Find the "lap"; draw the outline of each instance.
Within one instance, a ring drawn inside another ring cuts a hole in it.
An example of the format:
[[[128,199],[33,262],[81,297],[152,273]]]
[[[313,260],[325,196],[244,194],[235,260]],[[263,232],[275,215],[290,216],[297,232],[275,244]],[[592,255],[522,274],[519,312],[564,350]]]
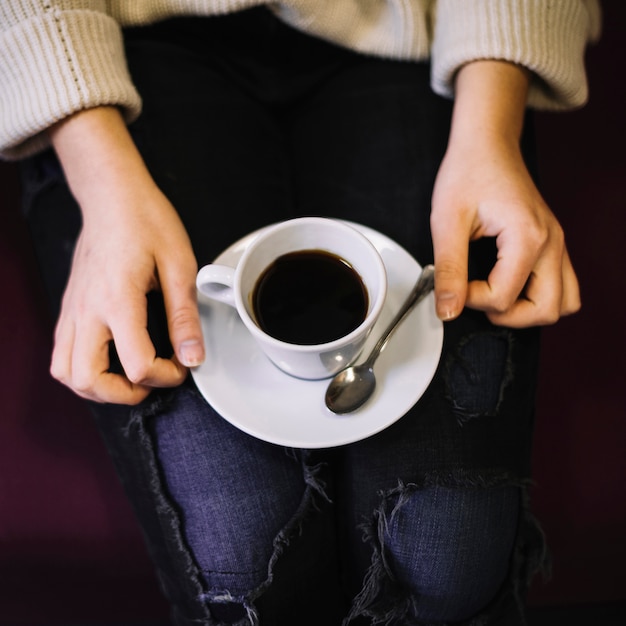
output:
[[[421,400],[404,418],[379,435],[331,453],[324,460],[335,472],[326,476],[328,491],[315,481],[301,451],[292,452],[249,438],[225,423],[199,396],[182,387],[167,403],[133,411],[111,407],[98,408],[98,421],[145,526],[154,540],[156,554],[174,553],[177,565],[162,566],[196,581],[184,592],[200,617],[196,587],[225,586],[224,572],[239,575],[240,590],[258,588],[267,580],[267,564],[276,553],[276,538],[302,514],[303,501],[309,513],[318,507],[325,515],[309,528],[312,546],[325,542],[328,552],[317,551],[319,570],[327,573],[340,557],[334,550],[335,528],[355,559],[355,576],[360,580],[369,564],[371,546],[363,548],[358,527],[365,520],[373,531],[376,515],[393,504],[398,483],[416,486],[405,512],[394,517],[386,544],[397,571],[424,558],[405,549],[429,551],[431,562],[440,559],[424,542],[400,539],[428,535],[428,526],[454,530],[452,508],[468,506],[476,513],[465,527],[467,544],[495,546],[482,531],[486,519],[501,518],[513,534],[497,548],[500,555],[509,554],[518,516],[509,488],[528,473],[538,333],[493,328],[480,313],[465,312],[458,321],[446,325],[444,351],[435,379]],[[189,232],[200,265],[208,262],[236,239],[268,223],[301,214],[329,215],[364,223],[396,239],[423,263],[432,261],[429,221],[431,188],[447,142],[451,106],[430,92],[427,66],[370,59],[306,38],[299,43],[299,52],[279,74],[268,73],[269,51],[252,61],[254,48],[232,63],[207,61],[197,37],[191,50],[179,32],[164,42],[159,28],[153,37],[129,33],[129,67],[144,99],[144,113],[131,129],[156,181],[177,208]],[[79,211],[48,155],[30,164],[31,179],[54,175],[54,184],[34,185],[30,214],[43,267],[55,267],[49,289],[57,302],[69,269],[71,244],[80,227]],[[167,339],[162,307],[156,296],[150,331],[165,345]],[[484,273],[493,257],[489,245],[474,249],[471,272]],[[476,485],[493,487],[491,499],[469,489]],[[316,550],[305,549],[303,563],[315,562]],[[335,500],[340,524],[328,505],[328,499]],[[280,577],[287,589],[292,569]],[[405,570],[407,579],[426,574]],[[452,545],[448,534],[439,545]],[[136,426],[138,437],[128,437]]]

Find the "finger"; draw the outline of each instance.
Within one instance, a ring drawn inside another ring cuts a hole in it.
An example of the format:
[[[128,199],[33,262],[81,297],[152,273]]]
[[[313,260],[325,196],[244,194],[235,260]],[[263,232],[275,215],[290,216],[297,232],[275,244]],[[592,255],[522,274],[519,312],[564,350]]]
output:
[[[547,279],[538,272],[532,274],[528,281],[524,295],[516,300],[509,309],[503,312],[495,311],[487,311],[487,316],[493,324],[518,328],[553,324],[559,319],[560,315],[562,292],[562,283],[560,279],[556,281]]]
[[[72,366],[72,354],[74,342],[75,330],[74,324],[67,321],[61,316],[55,330],[54,343],[50,367],[50,373],[53,378],[66,385],[70,386]]]
[[[167,266],[167,270],[160,274],[160,282],[165,304],[170,339],[179,362],[188,367],[198,366],[204,361],[205,351],[196,295],[195,276],[197,272],[195,261],[177,266]]]
[[[538,252],[524,240],[521,234],[513,229],[509,232],[500,234],[497,239],[498,249],[498,257],[486,281],[472,281],[468,289],[467,306],[475,309],[493,313],[503,313],[509,310],[518,299],[526,287],[530,276],[537,261]]]
[[[124,301],[124,310],[114,315],[110,322],[111,331],[117,352],[125,374],[129,382],[135,385],[154,387],[170,387],[182,384],[188,371],[175,359],[168,359],[157,357],[155,347],[152,341],[147,328],[147,303],[145,298],[132,298],[126,297]]]
[[[109,369],[109,343],[111,339],[111,333],[106,327],[98,322],[78,326],[75,337],[72,361],[71,388],[81,397],[98,402],[105,402],[121,404],[136,404],[145,398],[150,392],[150,387],[135,384],[122,375],[111,373]]]
[[[552,252],[543,256],[539,259],[535,268],[531,273],[527,281],[523,292],[510,308],[503,312],[498,311],[488,312],[488,316],[493,323],[515,327],[523,327],[553,324],[561,317],[564,294],[563,258],[561,253]]]
[[[565,248],[563,262],[563,296],[561,306],[561,315],[570,315],[580,310],[581,306],[581,302],[580,285],[567,250]]]
[[[470,233],[469,225],[462,224],[459,220],[451,219],[447,220],[443,217],[431,220],[431,226],[434,254],[435,276],[435,297],[437,316],[443,320],[451,320],[459,316],[465,304],[467,292],[468,260]]]

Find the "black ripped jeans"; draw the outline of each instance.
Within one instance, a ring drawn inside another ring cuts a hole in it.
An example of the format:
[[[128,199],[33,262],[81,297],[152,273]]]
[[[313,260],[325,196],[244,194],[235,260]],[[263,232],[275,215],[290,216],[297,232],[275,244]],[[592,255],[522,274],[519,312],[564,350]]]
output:
[[[538,331],[494,328],[481,313],[469,311],[447,325],[440,367],[426,393],[407,415],[377,436],[338,449],[313,451],[285,449],[244,434],[222,419],[188,382],[174,391],[156,392],[138,407],[96,406],[93,412],[141,523],[178,626],[234,624],[288,625],[465,623],[470,624],[520,624],[523,589],[542,551],[540,534],[525,506],[538,349]],[[430,194],[447,142],[452,105],[430,92],[428,65],[361,56],[289,29],[264,9],[224,17],[175,20],[125,33],[130,71],[144,101],[144,111],[131,130],[155,180],[176,207],[189,232],[200,265],[207,263],[239,237],[270,222],[301,215],[327,215],[365,224],[396,240],[422,264],[433,262],[429,228]],[[53,155],[45,154],[25,163],[26,210],[53,305],[57,310],[81,219]],[[473,244],[470,261],[471,276],[485,276],[494,261],[493,241]],[[160,300],[151,298],[150,331],[162,351],[169,353]]]

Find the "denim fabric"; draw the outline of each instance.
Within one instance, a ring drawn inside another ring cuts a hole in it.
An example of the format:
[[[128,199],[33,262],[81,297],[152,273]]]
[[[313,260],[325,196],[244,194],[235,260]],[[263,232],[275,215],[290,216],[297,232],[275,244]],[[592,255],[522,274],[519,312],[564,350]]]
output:
[[[357,605],[362,605],[366,613],[375,616],[383,611],[398,618],[400,606],[402,619],[409,623],[416,617],[425,622],[458,622],[475,616],[497,593],[509,567],[511,551],[517,527],[519,504],[519,489],[512,486],[477,489],[437,486],[408,489],[402,486],[386,496],[377,514],[377,536],[381,543],[381,551],[369,572],[364,589],[358,598]]]
[[[357,595],[352,614],[393,615],[400,623],[458,621],[473,617],[499,592],[509,568],[520,514],[520,494],[517,485],[422,485],[397,483],[385,491],[374,489],[381,477],[373,470],[347,482],[344,471],[352,450],[360,444],[333,451],[286,450],[257,440],[236,430],[212,411],[196,393],[177,393],[165,411],[160,411],[150,422],[157,457],[167,482],[167,490],[180,509],[180,521],[206,589],[203,594],[213,615],[244,615],[237,610],[242,606],[266,624],[339,624],[348,610],[352,593]],[[396,476],[410,476],[416,464],[411,456],[396,459],[392,466]]]
[[[528,478],[539,331],[494,328],[480,312],[468,311],[446,326],[441,364],[427,392],[406,416],[375,437],[333,450],[288,450],[254,439],[226,423],[188,382],[176,390],[156,392],[137,408],[94,405],[94,415],[141,524],[177,626],[232,624],[292,625],[375,624],[523,624],[522,598],[527,581],[542,557],[542,536],[527,507],[525,484]],[[267,223],[299,215],[331,215],[366,224],[394,238],[424,264],[432,261],[429,221],[431,189],[447,143],[452,104],[430,92],[428,65],[389,61],[356,54],[289,29],[263,9],[218,18],[174,20],[125,33],[129,68],[145,103],[143,113],[130,129],[155,180],[177,208],[189,232],[199,264],[207,263],[237,238]],[[69,269],[74,242],[80,227],[80,213],[50,152],[24,163],[25,207],[55,314]],[[160,296],[149,295],[149,329],[160,354],[171,354]],[[471,244],[470,276],[485,276],[494,260],[493,240]]]

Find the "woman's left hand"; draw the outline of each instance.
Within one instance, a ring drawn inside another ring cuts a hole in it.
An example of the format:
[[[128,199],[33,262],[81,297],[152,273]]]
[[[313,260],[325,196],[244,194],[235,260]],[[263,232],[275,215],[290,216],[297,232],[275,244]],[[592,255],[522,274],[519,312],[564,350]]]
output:
[[[431,218],[435,266],[435,292],[438,316],[445,320],[457,317],[464,306],[484,311],[492,323],[514,327],[524,327],[554,323],[562,316],[576,312],[580,307],[579,285],[564,240],[563,230],[537,189],[523,161],[519,144],[525,96],[524,74],[514,66],[497,62],[477,62],[463,69],[457,83],[457,101],[449,146],[439,171],[433,195]],[[497,245],[497,259],[486,280],[468,282],[467,274],[469,242],[482,237],[494,237]],[[489,88],[500,88],[499,98],[489,98]]]

